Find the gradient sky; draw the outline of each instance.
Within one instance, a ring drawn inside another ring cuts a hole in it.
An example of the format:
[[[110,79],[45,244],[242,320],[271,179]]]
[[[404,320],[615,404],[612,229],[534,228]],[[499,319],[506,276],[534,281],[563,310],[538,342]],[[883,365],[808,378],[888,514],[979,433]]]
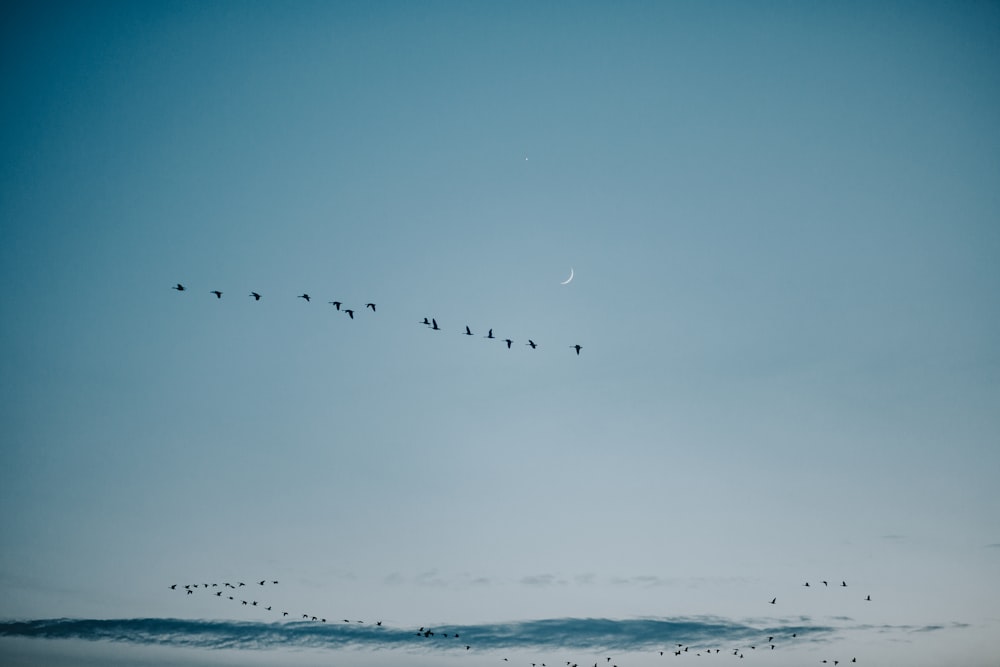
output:
[[[654,631],[730,648],[752,642],[755,630],[801,627],[807,639],[777,649],[759,664],[817,664],[823,659],[909,665],[996,665],[1000,612],[1000,13],[997,3],[517,3],[101,2],[5,6],[0,24],[0,392],[0,658],[24,664],[317,664],[350,650],[352,664],[481,665],[592,657],[612,645],[624,667],[660,664],[644,620],[673,619]],[[167,589],[170,584],[278,579],[266,602],[333,618],[382,620],[388,633],[445,625],[480,633],[476,651],[460,653],[380,638],[306,640],[265,611]],[[111,637],[86,623],[41,630],[33,622],[62,618],[121,622]],[[358,311],[353,321],[326,303],[337,298]],[[497,638],[529,626],[536,633],[506,643]],[[274,634],[267,646],[232,638]],[[513,348],[482,337],[490,327]],[[442,332],[418,324],[434,316]]]

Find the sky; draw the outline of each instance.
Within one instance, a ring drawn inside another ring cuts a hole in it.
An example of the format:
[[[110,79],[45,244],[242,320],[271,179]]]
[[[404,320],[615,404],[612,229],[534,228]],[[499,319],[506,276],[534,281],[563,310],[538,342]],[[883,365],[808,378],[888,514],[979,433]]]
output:
[[[646,667],[716,649],[719,661],[741,653],[755,664],[996,665],[1000,612],[1000,125],[1000,8],[996,3],[724,2],[705,3],[267,2],[31,3],[3,8],[0,34],[0,496],[0,657],[5,664],[477,666],[538,663]]]

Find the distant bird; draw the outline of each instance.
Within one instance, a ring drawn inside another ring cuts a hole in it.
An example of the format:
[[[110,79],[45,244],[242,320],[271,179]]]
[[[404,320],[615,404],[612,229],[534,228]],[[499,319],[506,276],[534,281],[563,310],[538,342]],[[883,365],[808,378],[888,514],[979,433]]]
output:
[[[222,591],[220,591],[215,593],[216,596],[221,597],[222,593]]]
[[[867,595],[865,599],[865,601],[871,601],[871,599],[870,595]]]
[[[825,585],[823,586],[828,586],[828,581],[824,580],[821,582]]]
[[[491,339],[495,338],[493,334],[493,329],[491,328],[488,333],[485,337],[486,338]]]
[[[805,582],[804,585],[805,587],[809,587],[810,586],[809,582]]]
[[[303,294],[298,296],[298,298],[304,298],[308,303],[311,299],[310,295],[309,295],[306,293]]]
[[[349,315],[350,319],[354,320],[354,310],[350,309],[344,309],[344,311],[343,312]]]
[[[504,343],[505,341],[509,350],[510,349],[513,341],[510,339],[504,339]]]
[[[842,581],[841,587],[847,587],[846,581]]]
[[[432,318],[432,330],[440,330],[440,329],[436,321],[436,319]]]
[[[428,319],[427,317],[424,317],[422,322],[421,323],[426,325],[430,327],[431,323]]]
[[[187,594],[189,595],[193,594],[193,591],[191,589],[187,589]]]
[[[172,289],[174,289],[178,291],[185,291],[186,288],[181,284],[179,282],[177,285],[172,287]]]
[[[533,350],[534,349],[538,346],[537,345],[533,340],[529,339],[528,343],[526,345],[530,346]]]
[[[570,346],[572,348],[576,350],[576,354],[579,355],[582,348],[582,346],[578,345],[574,345]]]
[[[336,310],[340,311],[340,307],[342,304],[342,302],[336,301],[332,301],[328,302],[328,303],[335,306]]]
[[[275,585],[279,583],[277,580],[273,580],[272,583],[272,584],[276,584]]]
[[[249,296],[251,296],[256,300],[254,301],[258,301],[261,299],[261,295],[259,293],[255,292],[251,292]]]
[[[464,335],[470,336],[473,335],[468,325],[466,325]]]
[[[288,612],[286,611],[284,611],[282,612],[283,616],[288,616]]]
[[[373,303],[367,303],[366,306],[367,308],[371,308],[371,309],[374,313],[376,310],[376,305]]]
[[[775,604],[776,602],[776,597],[770,601],[770,604]]]
[[[221,299],[222,294],[224,294],[221,291],[217,290],[212,290],[214,291],[209,292],[216,295],[217,299]]]
[[[170,589],[175,590],[177,586],[177,584],[174,584],[170,586]]]
[[[266,580],[260,580],[262,581],[258,582],[260,586],[264,586],[266,582]]]

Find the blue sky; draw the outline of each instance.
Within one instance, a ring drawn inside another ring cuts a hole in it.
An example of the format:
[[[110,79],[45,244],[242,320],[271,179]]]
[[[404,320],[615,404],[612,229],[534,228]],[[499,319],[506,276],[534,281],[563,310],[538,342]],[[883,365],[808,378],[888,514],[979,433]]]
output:
[[[178,3],[38,4],[4,11],[0,44],[0,279],[6,288],[0,306],[0,507],[0,652],[24,664],[52,664],[67,653],[104,660],[218,665],[249,661],[317,663],[347,650],[358,662],[496,664],[504,628],[535,627],[543,637],[506,647],[529,659],[557,644],[586,662],[606,621],[624,634],[622,667],[661,660],[634,630],[641,620],[768,629],[807,626],[815,639],[776,649],[768,665],[850,657],[886,664],[981,664],[1000,622],[1000,449],[1000,226],[1000,13],[995,4],[867,3]],[[380,620],[394,633],[432,625],[482,629],[482,645],[465,656],[416,647],[298,645],[296,632],[266,612],[168,589],[169,585],[279,579],[267,602],[332,618]],[[198,644],[219,625],[277,636],[267,649]],[[67,635],[40,637],[23,628],[69,618]],[[101,618],[127,629],[119,641],[86,633]],[[353,321],[326,302],[354,306]]]

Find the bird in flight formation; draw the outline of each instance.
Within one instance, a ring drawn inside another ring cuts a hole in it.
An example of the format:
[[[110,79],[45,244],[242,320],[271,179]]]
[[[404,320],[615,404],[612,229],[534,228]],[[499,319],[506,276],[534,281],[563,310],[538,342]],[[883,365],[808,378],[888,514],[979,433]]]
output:
[[[752,638],[744,645],[732,649],[732,656],[743,658],[751,654],[775,650],[787,645],[799,636],[797,632],[781,634],[772,632],[765,637],[763,632],[757,642],[753,642]],[[720,655],[724,649],[715,646],[674,643],[668,650],[666,646],[657,652],[662,657],[671,651],[674,656],[685,656]],[[424,639],[436,638],[441,639],[460,639],[460,633],[453,628],[445,628],[437,630],[422,626],[413,634]],[[179,585],[189,596],[200,590],[220,589],[219,583],[170,584],[168,589],[177,590]],[[227,600],[240,603],[239,607],[255,607],[270,612],[275,606],[251,599],[239,599],[234,595],[226,595]],[[301,619],[310,622],[327,623],[327,617],[302,612]],[[240,588],[247,585],[243,582],[224,582],[220,587],[231,589],[234,593]],[[255,582],[261,587],[279,584],[278,580],[264,579]],[[820,663],[836,665],[840,663],[840,659],[824,659]],[[342,623],[353,624],[365,624],[364,620],[352,620],[344,618]],[[579,667],[583,661],[576,662],[568,660],[564,662],[567,667]],[[605,663],[612,667],[618,667],[609,656],[605,656]],[[474,645],[462,643],[456,647],[469,651]],[[531,662],[532,667],[546,667],[547,662]],[[215,590],[213,596],[222,598],[225,590]],[[290,611],[282,610],[280,618],[290,617]],[[379,620],[372,625],[379,628],[383,627],[383,621]],[[768,604],[776,604],[778,596],[773,596]],[[837,588],[847,588],[846,580]],[[853,657],[849,662],[857,664],[857,658]],[[868,595],[865,600],[870,602],[872,596]],[[509,662],[509,658],[502,658],[502,661]],[[600,664],[598,659],[594,666]],[[807,581],[804,586],[809,586]]]
[[[483,338],[490,340],[499,340],[506,344],[507,349],[512,349],[513,339],[509,338],[505,338],[501,339],[494,335],[494,331],[491,327]],[[438,325],[435,318],[424,317],[420,323],[436,331],[442,330]],[[461,334],[467,336],[473,336],[474,334],[469,325],[465,325]],[[536,349],[540,346],[530,338],[525,345],[531,347],[532,350]],[[575,349],[578,356],[583,346],[578,345],[569,346]]]
[[[336,300],[326,302],[334,306],[336,310],[345,313],[351,320],[355,319],[356,309],[342,308],[344,302]],[[498,339],[505,343],[508,349],[512,349],[514,340],[510,338],[499,339],[495,335],[491,327],[483,338],[494,340]],[[436,331],[442,331],[435,318],[424,317],[421,323]],[[377,313],[376,303],[368,302],[363,306],[366,310],[370,309],[372,313]],[[186,287],[180,282],[170,288],[179,292],[188,291]],[[258,303],[262,298],[261,292],[252,291],[249,295]],[[307,291],[296,296],[310,303],[312,298]],[[533,340],[528,338],[527,346],[534,350],[540,346]],[[223,292],[219,290],[211,290],[210,293],[215,295],[217,299],[221,299]],[[469,336],[474,335],[469,325],[465,325],[464,335]],[[582,346],[577,344],[571,346],[579,357]]]

